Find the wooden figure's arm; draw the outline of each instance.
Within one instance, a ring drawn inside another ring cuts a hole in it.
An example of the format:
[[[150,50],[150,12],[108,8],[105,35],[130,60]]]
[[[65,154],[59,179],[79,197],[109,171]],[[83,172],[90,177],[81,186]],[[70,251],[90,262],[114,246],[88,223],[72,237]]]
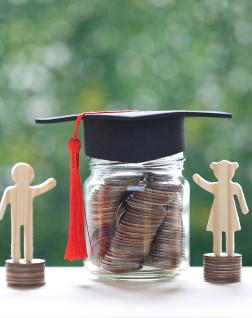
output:
[[[34,186],[29,187],[31,188],[33,197],[40,195],[48,191],[56,186],[56,180],[52,178],[50,178],[41,184]]]
[[[247,214],[249,211],[248,207],[246,203],[245,197],[241,186],[237,183],[235,183],[233,184],[234,190],[234,194],[236,194],[238,198],[239,204],[240,202],[241,209],[243,214]]]
[[[0,207],[0,219],[1,221],[3,217],[7,206],[10,202],[10,191],[12,187],[9,187],[5,189],[3,196],[1,200]]]
[[[205,180],[199,175],[198,174],[194,174],[193,177],[193,179],[197,185],[198,184],[201,187],[207,191],[211,193],[213,193],[213,188],[214,184],[215,184],[217,183],[212,183]]]

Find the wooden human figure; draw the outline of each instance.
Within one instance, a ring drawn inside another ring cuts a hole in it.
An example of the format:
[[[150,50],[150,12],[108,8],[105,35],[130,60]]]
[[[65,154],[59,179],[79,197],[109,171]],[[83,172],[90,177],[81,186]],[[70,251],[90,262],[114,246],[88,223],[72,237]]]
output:
[[[7,205],[11,203],[11,255],[14,263],[19,263],[20,259],[20,227],[24,225],[24,256],[27,263],[31,262],[33,258],[33,201],[34,197],[46,192],[56,186],[56,179],[50,178],[40,185],[33,186],[29,186],[34,178],[34,172],[31,166],[25,163],[17,163],[12,169],[11,174],[13,179],[16,184],[5,189],[0,205],[0,220],[3,218]]]
[[[241,208],[243,214],[247,214],[249,210],[248,209],[242,189],[240,185],[231,181],[234,175],[235,171],[239,166],[236,162],[233,163],[223,160],[217,163],[213,162],[210,166],[219,182],[210,183],[197,174],[193,174],[193,180],[201,187],[207,191],[214,194],[214,200],[208,222],[207,231],[213,231],[213,251],[216,256],[220,255],[222,251],[222,232],[226,232],[226,254],[229,256],[233,255],[234,251],[234,232],[241,229],[239,220],[234,199],[234,195],[237,195]]]

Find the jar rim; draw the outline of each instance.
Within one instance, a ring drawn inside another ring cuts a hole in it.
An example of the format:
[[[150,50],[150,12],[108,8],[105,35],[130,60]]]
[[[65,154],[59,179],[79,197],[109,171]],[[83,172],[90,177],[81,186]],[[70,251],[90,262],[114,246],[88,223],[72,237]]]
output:
[[[110,167],[117,168],[133,169],[140,170],[157,169],[164,170],[162,169],[177,170],[183,170],[183,166],[185,159],[182,151],[179,153],[165,157],[149,161],[137,163],[129,163],[117,161],[113,161],[101,159],[93,158],[89,157],[90,164],[90,168],[93,169],[106,169]]]

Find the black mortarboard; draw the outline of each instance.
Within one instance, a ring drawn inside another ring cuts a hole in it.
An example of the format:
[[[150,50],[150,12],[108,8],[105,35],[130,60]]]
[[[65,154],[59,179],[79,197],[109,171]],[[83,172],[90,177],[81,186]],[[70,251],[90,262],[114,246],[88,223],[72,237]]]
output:
[[[206,111],[187,111],[181,110],[179,111],[141,111],[117,113],[102,113],[88,114],[83,116],[85,140],[85,152],[87,156],[95,158],[116,161],[136,163],[153,160],[175,154],[186,150],[186,146],[184,128],[184,117],[202,117],[233,118],[230,113]],[[36,123],[55,123],[69,121],[76,121],[78,115],[67,116],[44,119],[36,119]]]

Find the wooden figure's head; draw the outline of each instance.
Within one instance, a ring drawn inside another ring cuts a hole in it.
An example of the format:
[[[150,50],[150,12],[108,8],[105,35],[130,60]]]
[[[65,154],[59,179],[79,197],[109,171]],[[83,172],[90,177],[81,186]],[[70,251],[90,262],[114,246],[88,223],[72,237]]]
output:
[[[240,165],[236,162],[230,162],[226,160],[223,160],[219,162],[212,162],[210,165],[210,167],[214,172],[215,177],[219,180],[221,179],[230,180],[233,178],[235,171],[239,166]]]
[[[31,166],[25,163],[18,163],[14,165],[11,172],[12,178],[16,184],[21,183],[29,185],[32,181],[34,178],[34,172]]]

